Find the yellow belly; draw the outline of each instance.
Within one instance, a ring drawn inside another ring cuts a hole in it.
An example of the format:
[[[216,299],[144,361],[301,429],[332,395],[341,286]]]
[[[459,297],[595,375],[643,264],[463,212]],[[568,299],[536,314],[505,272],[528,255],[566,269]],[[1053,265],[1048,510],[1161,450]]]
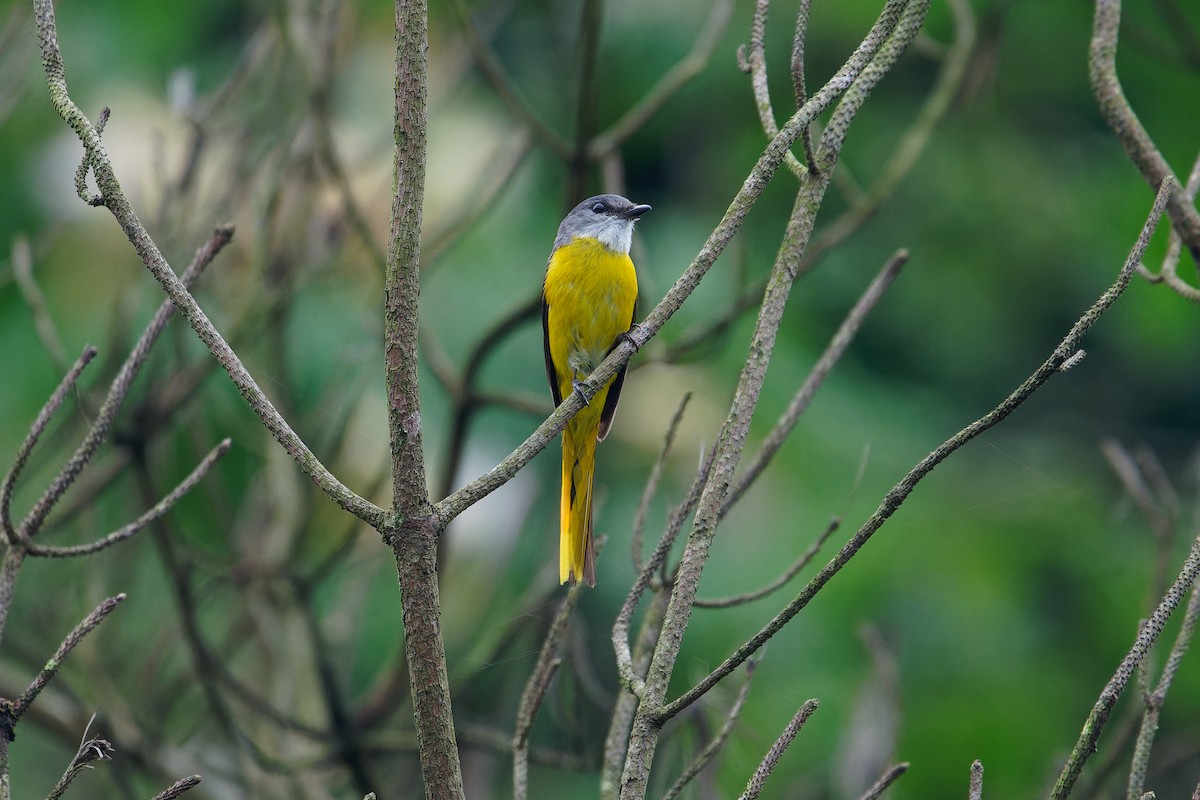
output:
[[[544,294],[547,305],[547,331],[551,357],[557,373],[561,397],[571,394],[573,381],[585,379],[605,357],[618,335],[627,331],[631,325],[637,293],[637,281],[634,266],[628,255],[614,252],[596,240],[578,239],[554,251],[545,277]]]

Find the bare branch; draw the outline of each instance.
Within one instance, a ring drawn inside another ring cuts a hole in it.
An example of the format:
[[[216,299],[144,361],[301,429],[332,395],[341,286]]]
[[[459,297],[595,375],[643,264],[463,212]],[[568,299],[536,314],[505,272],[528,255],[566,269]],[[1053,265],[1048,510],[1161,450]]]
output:
[[[51,101],[56,111],[81,139],[104,204],[114,216],[141,259],[199,337],[223,366],[250,406],[297,464],[334,502],[375,527],[381,525],[386,512],[353,492],[330,473],[282,417],[176,275],[138,218],[123,192],[98,132],[68,94],[65,70],[58,45],[53,0],[34,0],[35,19]]]
[[[38,337],[49,354],[56,369],[64,372],[67,368],[65,348],[57,328],[49,313],[45,297],[33,275],[33,261],[32,250],[29,240],[23,236],[17,236],[13,242],[11,259],[13,275],[23,298],[32,315]]]
[[[685,393],[668,427],[662,447],[649,476],[632,523],[631,547],[634,569],[638,572],[642,571],[642,553],[644,532],[649,505],[657,491],[666,460],[671,450],[677,430],[685,410],[692,396],[690,391]]]
[[[22,531],[31,538],[39,533],[46,517],[91,460],[98,448],[107,437],[117,414],[135,379],[146,362],[153,347],[173,314],[174,304],[167,298],[159,307],[111,383],[110,389],[90,429],[72,456],[62,468],[22,522]],[[192,285],[232,238],[234,230],[232,224],[216,227],[212,236],[198,251],[180,279],[185,288]]]
[[[691,294],[739,230],[745,218],[782,162],[786,153],[810,122],[834,103],[861,75],[885,37],[880,31],[893,29],[900,13],[893,6],[901,6],[908,0],[891,0],[872,31],[840,69],[788,122],[762,153],[724,215],[692,262],[655,308],[626,339],[622,341],[581,385],[583,389],[572,394],[515,450],[491,470],[437,503],[434,508],[436,527],[441,531],[457,515],[502,485],[546,447],[561,431],[568,421],[647,341],[653,337]]]
[[[892,767],[883,774],[862,796],[859,800],[878,800],[889,787],[897,780],[907,772],[910,766],[907,762],[903,762]]]
[[[759,589],[741,594],[712,599],[696,598],[694,606],[698,608],[719,609],[742,605],[765,597],[784,586],[813,560],[827,541],[839,528],[842,521],[841,517],[833,517],[818,537],[800,557],[786,570],[774,580]]]
[[[514,800],[524,800],[528,795],[529,738],[535,718],[552,680],[561,665],[560,641],[581,595],[584,584],[580,583],[572,586],[561,601],[546,635],[533,670],[522,694],[517,712],[515,728],[512,739]],[[602,548],[603,539],[597,541],[597,549]]]
[[[968,800],[982,800],[983,782],[984,769],[981,761],[977,759],[971,764]]]
[[[83,556],[98,552],[131,537],[162,516],[180,499],[205,477],[216,461],[227,453],[231,445],[231,440],[227,438],[209,453],[186,478],[153,507],[131,522],[96,541],[83,545],[60,547],[31,544],[28,549],[29,555],[33,556],[57,558]]]
[[[1096,0],[1089,62],[1091,83],[1102,114],[1125,149],[1128,156],[1151,187],[1160,187],[1168,177],[1178,185],[1177,178],[1134,112],[1123,92],[1116,70],[1116,56],[1121,10],[1121,0]],[[1184,192],[1176,192],[1169,199],[1167,210],[1173,225],[1196,260],[1200,264],[1200,214]]]
[[[751,76],[751,84],[761,125],[768,138],[773,138],[780,132],[771,102],[768,83],[765,50],[765,30],[770,0],[756,0],[751,26],[749,46],[746,50],[739,50],[739,56],[745,57],[745,65]],[[799,178],[803,179],[808,170],[789,150],[785,156],[785,163],[789,170]],[[805,16],[807,3],[802,8],[798,17]],[[906,0],[900,0],[895,5],[902,6]]]
[[[1200,302],[1200,290],[1185,282],[1177,273],[1182,250],[1182,239],[1177,229],[1172,227],[1169,235],[1167,251],[1164,256],[1160,271],[1156,274],[1151,272],[1143,266],[1139,264],[1139,273],[1152,283],[1164,282],[1181,297],[1192,302]],[[1200,190],[1200,155],[1198,155],[1191,170],[1185,189],[1188,199],[1193,201]]]
[[[769,750],[751,777],[739,800],[756,800],[774,768],[807,720],[820,704],[816,699],[810,699],[804,703],[793,717],[779,737]]]
[[[593,159],[602,160],[641,127],[677,92],[705,68],[718,41],[731,19],[734,7],[734,0],[714,0],[704,26],[698,34],[688,54],[663,74],[649,91],[606,130],[595,137],[587,146],[588,155]]]
[[[1200,538],[1197,538],[1179,574],[1150,616],[1140,627],[1136,639],[1102,692],[1084,724],[1078,740],[1061,772],[1050,796],[1054,800],[1061,800],[1069,795],[1087,760],[1096,749],[1097,742],[1118,699],[1130,679],[1161,633],[1170,616],[1200,575]],[[1190,639],[1190,630],[1186,638]]]
[[[886,263],[852,308],[784,412],[773,426],[760,447],[734,482],[721,510],[722,516],[741,498],[770,462],[782,446],[822,385],[825,379],[844,354],[866,318],[898,276],[908,259],[907,250],[898,250]]]
[[[11,741],[14,728],[29,707],[58,671],[71,651],[115,609],[126,598],[126,594],[119,594],[106,600],[95,609],[68,634],[50,659],[22,694],[14,701],[0,701],[0,734]]]
[[[747,662],[745,679],[732,705],[726,714],[722,726],[713,738],[693,760],[663,796],[662,800],[675,800],[692,779],[702,771],[718,755],[735,728],[750,690],[756,661],[752,659]]]
[[[1077,321],[1045,362],[993,410],[961,430],[933,451],[914,467],[889,491],[873,514],[835,556],[790,603],[752,638],[692,689],[662,708],[656,718],[666,720],[700,697],[769,639],[808,604],[830,579],[835,576],[902,504],[920,481],[953,452],[1006,418],[1052,377],[1059,373],[1059,366],[1076,351],[1083,336],[1123,293],[1160,219],[1173,186],[1168,179],[1160,190],[1145,224],[1115,282]]]
[[[97,350],[88,344],[79,357],[39,412],[28,433],[18,449],[15,459],[0,488],[0,522],[10,546],[17,546],[23,540],[24,532],[19,535],[12,521],[11,512],[11,502],[15,484],[29,456],[53,416],[63,403],[67,393],[76,382],[83,370],[97,354]]]
[[[202,780],[199,775],[191,775],[191,776],[181,779],[155,796],[152,800],[174,800],[190,789],[198,785]]]
[[[91,767],[92,762],[107,760],[111,759],[114,749],[111,743],[106,740],[98,738],[91,738],[82,742],[76,754],[55,786],[47,796],[45,800],[59,800],[78,774],[84,770]]]

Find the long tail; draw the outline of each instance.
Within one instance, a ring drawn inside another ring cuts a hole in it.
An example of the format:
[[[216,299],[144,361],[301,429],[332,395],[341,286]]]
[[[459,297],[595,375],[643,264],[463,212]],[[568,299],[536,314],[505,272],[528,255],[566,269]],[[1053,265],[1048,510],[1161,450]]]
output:
[[[560,583],[575,582],[581,579],[589,586],[595,586],[595,558],[592,531],[592,489],[599,418],[587,413],[587,408],[563,430],[562,487],[560,529]]]

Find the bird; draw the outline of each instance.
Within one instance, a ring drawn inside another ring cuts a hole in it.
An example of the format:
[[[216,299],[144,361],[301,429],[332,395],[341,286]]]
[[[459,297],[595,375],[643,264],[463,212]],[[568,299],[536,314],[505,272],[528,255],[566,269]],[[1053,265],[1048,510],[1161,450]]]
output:
[[[602,361],[633,326],[638,289],[636,271],[629,254],[634,224],[652,207],[615,194],[601,194],[582,201],[569,212],[559,225],[543,282],[541,308],[546,372],[555,406],[559,406]],[[560,521],[560,583],[581,581],[595,587],[595,555],[592,528],[592,496],[596,446],[610,431],[626,371],[624,366],[568,422],[562,432],[562,475]]]

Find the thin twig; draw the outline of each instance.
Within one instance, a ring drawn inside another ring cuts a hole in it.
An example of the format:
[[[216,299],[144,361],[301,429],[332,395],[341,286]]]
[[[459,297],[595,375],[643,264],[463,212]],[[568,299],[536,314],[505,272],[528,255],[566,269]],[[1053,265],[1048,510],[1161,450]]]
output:
[[[114,749],[111,743],[104,739],[92,738],[82,742],[77,752],[55,786],[47,796],[45,800],[59,800],[78,774],[84,770],[91,768],[92,762],[101,761],[111,759]]]
[[[821,231],[806,253],[804,269],[810,268],[820,256],[848,238],[864,224],[893,194],[914,166],[930,141],[934,128],[945,115],[963,83],[976,37],[974,15],[966,0],[950,0],[949,5],[955,22],[955,35],[953,44],[942,63],[935,83],[914,120],[899,138],[887,161],[866,190],[858,190],[850,206]],[[844,167],[839,167],[834,178],[844,177]]]
[[[772,581],[759,589],[736,595],[708,599],[696,597],[694,604],[696,608],[720,609],[743,605],[763,598],[784,586],[813,560],[827,541],[839,528],[842,521],[841,517],[834,517],[814,542],[785,571]]]
[[[22,443],[19,447],[12,466],[0,486],[0,522],[10,546],[18,546],[23,540],[23,535],[19,535],[11,517],[11,502],[15,484],[30,454],[55,413],[61,406],[69,390],[73,387],[83,370],[97,354],[97,349],[87,344],[79,357],[39,412]]]
[[[981,760],[977,759],[972,764],[970,770],[970,776],[968,800],[982,800],[984,769]]]
[[[1177,273],[1182,250],[1182,239],[1178,231],[1173,226],[1169,235],[1167,248],[1160,270],[1157,274],[1151,272],[1143,266],[1139,264],[1139,272],[1152,283],[1164,282],[1181,297],[1192,302],[1200,302],[1200,290],[1185,282]],[[1194,162],[1185,187],[1185,192],[1190,200],[1194,200],[1200,188],[1200,154]]]
[[[64,371],[68,368],[65,349],[61,337],[48,309],[46,299],[33,275],[33,261],[32,250],[29,240],[23,236],[17,236],[13,243],[11,260],[13,276],[34,320],[36,332],[57,370]]]
[[[720,513],[725,514],[744,494],[767,466],[785,442],[828,375],[844,354],[867,317],[898,276],[908,259],[907,250],[898,250],[885,264],[852,308],[784,412],[777,421],[756,452],[736,479]]]
[[[657,718],[665,721],[699,698],[768,640],[808,604],[830,579],[840,571],[905,501],[921,480],[950,455],[968,442],[1005,419],[1060,370],[1059,366],[1077,351],[1082,337],[1123,293],[1162,215],[1167,199],[1174,187],[1169,180],[1164,182],[1140,234],[1116,280],[1077,321],[1045,362],[1014,391],[990,412],[956,433],[918,463],[887,493],[874,513],[832,559],[781,612],[715,670],[682,696],[663,707]]]
[[[560,641],[584,588],[581,582],[571,587],[561,601],[545,637],[536,663],[521,695],[511,744],[513,759],[513,783],[515,800],[525,800],[528,794],[529,738],[534,721],[551,683],[561,664]],[[602,546],[602,541],[597,541],[598,546]]]
[[[810,716],[819,707],[819,700],[811,699],[803,704],[787,725],[780,736],[768,751],[751,777],[738,800],[756,800],[774,768]]]
[[[202,780],[199,775],[191,775],[178,781],[155,796],[152,800],[174,800],[190,789],[198,785]]]
[[[31,556],[62,558],[88,555],[105,549],[135,535],[164,514],[180,499],[205,477],[217,460],[226,454],[231,446],[231,440],[227,438],[220,443],[169,493],[154,506],[145,512],[136,519],[96,541],[87,544],[61,547],[30,544],[28,551]]]
[[[732,17],[734,6],[733,0],[714,0],[707,19],[687,55],[664,73],[647,93],[607,129],[592,139],[586,148],[591,159],[602,160],[639,129],[674,95],[693,78],[701,72],[707,64],[717,43]]]
[[[637,573],[643,569],[642,554],[644,532],[649,506],[657,491],[665,465],[666,460],[671,450],[675,436],[685,410],[692,396],[690,391],[685,393],[668,427],[662,447],[649,476],[633,520],[631,538],[631,549],[634,568]]]
[[[148,359],[152,349],[174,312],[174,305],[170,299],[164,300],[146,327],[110,385],[110,389],[90,429],[72,456],[62,468],[22,522],[22,530],[31,538],[38,534],[46,517],[90,461],[102,442],[106,439],[117,414],[134,380]],[[198,251],[180,279],[184,287],[192,285],[232,238],[234,231],[232,225],[224,225],[215,229],[211,237]]]
[[[751,76],[751,85],[761,126],[768,139],[774,138],[778,134],[779,129],[771,102],[768,82],[765,51],[765,30],[770,0],[756,0],[754,13],[752,18],[749,44],[748,49],[739,49],[739,57],[746,59],[744,68]],[[799,161],[789,149],[785,156],[785,164],[795,176],[803,180],[809,169]],[[899,5],[903,5],[906,0],[900,0]]]
[[[1178,179],[1137,117],[1123,92],[1116,69],[1116,55],[1121,12],[1121,0],[1096,0],[1089,64],[1090,79],[1101,112],[1145,181],[1152,187],[1159,187],[1168,177],[1178,185]],[[1200,213],[1183,192],[1175,192],[1169,200],[1167,210],[1174,228],[1180,235],[1196,261],[1200,264]]]
[[[756,661],[752,659],[747,662],[745,679],[733,703],[727,713],[721,727],[713,738],[693,760],[663,796],[662,800],[675,800],[692,779],[696,777],[707,765],[713,761],[723,748],[735,728],[751,687]]]
[[[902,762],[888,769],[862,796],[859,800],[878,800],[889,787],[897,780],[907,772],[910,766],[908,762]]]
[[[1097,742],[1118,699],[1140,663],[1146,656],[1165,626],[1170,616],[1200,575],[1200,538],[1196,538],[1182,569],[1153,612],[1141,626],[1133,644],[1102,691],[1087,719],[1077,741],[1057,780],[1050,796],[1052,800],[1062,800],[1069,795],[1087,760],[1096,749]]]
[[[115,609],[126,598],[126,594],[119,594],[104,601],[77,625],[67,636],[31,683],[15,701],[9,702],[5,701],[0,711],[0,735],[5,735],[11,742],[13,729],[36,698],[56,674],[71,651]]]
[[[375,527],[382,526],[386,512],[343,485],[320,461],[284,419],[251,376],[240,359],[212,324],[170,266],[140,220],[124,194],[97,130],[73,101],[68,93],[65,69],[59,47],[52,0],[34,0],[35,19],[51,101],[56,111],[81,139],[103,203],[113,215],[143,262],[199,337],[225,369],[247,402],[267,428],[297,464],[334,502]]]

